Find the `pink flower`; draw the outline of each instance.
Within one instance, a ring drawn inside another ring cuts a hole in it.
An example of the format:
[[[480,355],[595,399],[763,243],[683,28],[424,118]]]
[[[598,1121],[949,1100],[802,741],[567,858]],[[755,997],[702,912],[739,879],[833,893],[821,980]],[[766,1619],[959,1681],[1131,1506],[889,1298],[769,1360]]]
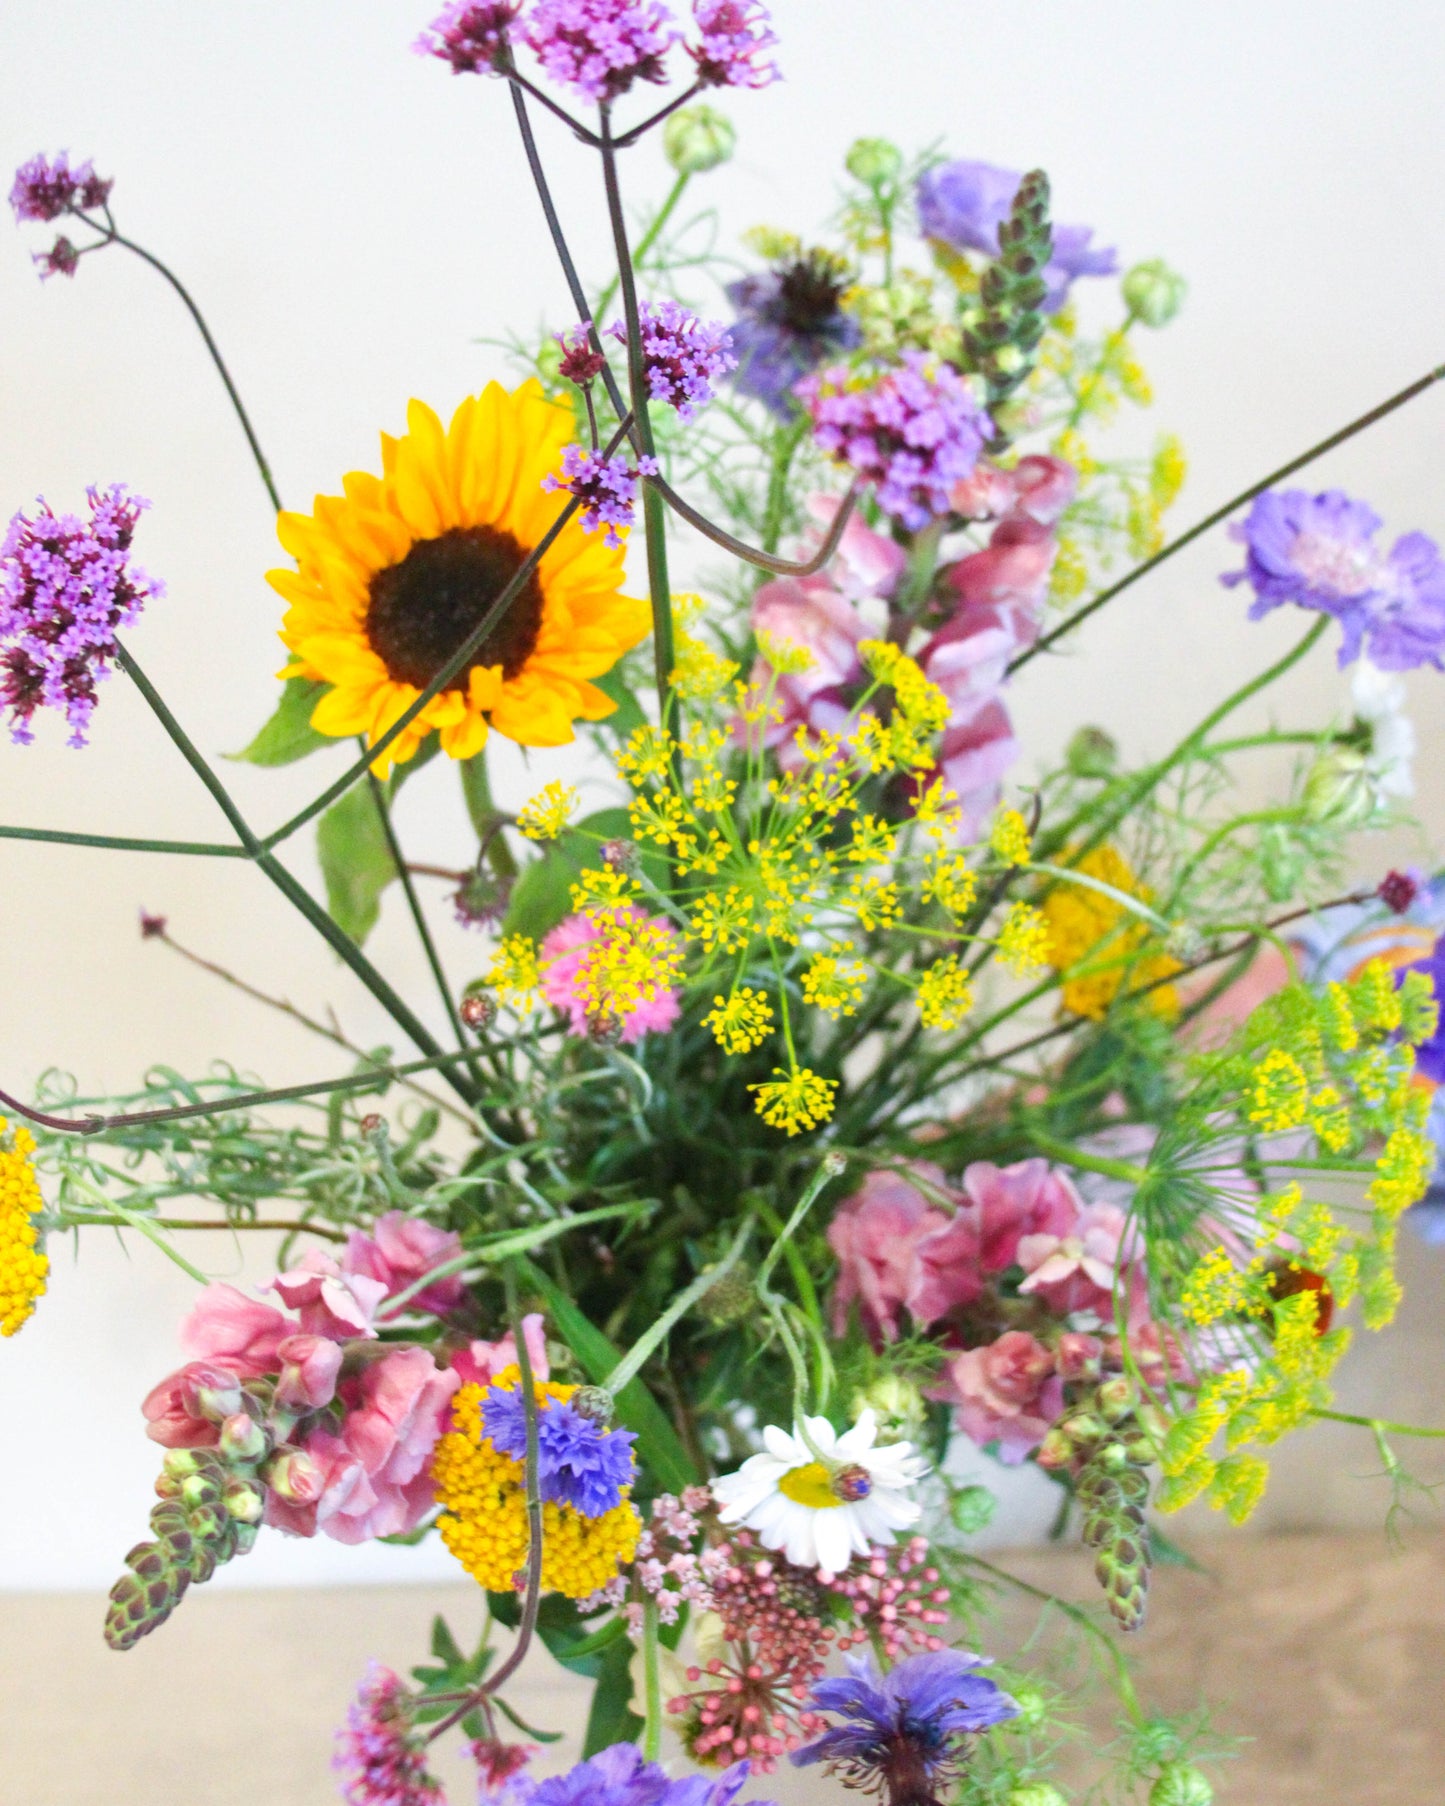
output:
[[[894,539],[869,528],[856,510],[849,517],[833,559],[826,565],[827,581],[852,601],[890,597],[907,563],[906,553]],[[832,494],[815,493],[807,497],[804,505],[819,529],[803,534],[802,555],[815,554],[834,520],[842,498]]]
[[[330,1338],[309,1334],[298,1334],[289,1337],[279,1345],[277,1352],[280,1369],[275,1395],[276,1403],[285,1409],[299,1413],[324,1408],[334,1397],[344,1355],[341,1345]]]
[[[965,1206],[939,1227],[917,1241],[905,1304],[916,1323],[923,1325],[932,1324],[955,1310],[976,1302],[985,1289],[980,1260],[980,1236],[977,1212]]]
[[[947,791],[951,792],[960,810],[959,840],[975,841],[1000,800],[1003,779],[1018,759],[1021,749],[1006,708],[997,695],[988,692],[955,713],[955,720],[946,728],[939,750],[939,765],[921,780],[925,786],[940,777]]]
[[[372,1316],[387,1293],[386,1284],[361,1272],[346,1272],[333,1258],[314,1249],[306,1251],[297,1266],[278,1276],[271,1285],[287,1306],[297,1311],[303,1331],[341,1341],[357,1338],[375,1338]]]
[[[451,1368],[463,1385],[473,1383],[486,1387],[504,1370],[517,1365],[517,1351],[514,1337],[510,1330],[494,1344],[476,1339],[451,1357]],[[544,1321],[542,1314],[534,1313],[523,1317],[523,1331],[534,1379],[544,1380],[549,1377]]]
[[[1075,1224],[1065,1234],[1047,1232],[1023,1235],[1018,1244],[1017,1259],[1029,1275],[1020,1283],[1020,1291],[1035,1294],[1061,1315],[1091,1309],[1106,1319],[1112,1318],[1114,1282],[1121,1260],[1128,1259],[1128,1221],[1123,1211],[1110,1203],[1084,1205]]]
[[[217,1283],[207,1286],[180,1326],[180,1344],[192,1356],[224,1362],[244,1378],[253,1378],[276,1371],[278,1346],[296,1327],[283,1313],[240,1292],[232,1286]]]
[[[222,1361],[194,1361],[159,1382],[143,1401],[142,1410],[147,1422],[146,1436],[167,1448],[213,1447],[219,1442],[221,1422],[241,1408],[240,1377],[236,1366]]]
[[[1025,1235],[1064,1235],[1071,1230],[1084,1206],[1070,1180],[1037,1157],[1003,1168],[988,1162],[974,1162],[963,1172],[962,1187],[967,1198],[980,1214],[981,1263],[985,1273],[999,1273],[1018,1262],[1020,1241]]]
[[[1054,1369],[1053,1356],[1036,1338],[1022,1331],[1007,1331],[989,1346],[966,1350],[953,1355],[945,1366],[943,1382],[936,1395],[954,1404],[958,1426],[981,1447],[997,1441],[999,1461],[1017,1466],[1039,1443],[1063,1410],[1063,1384]]]
[[[461,1236],[395,1210],[377,1220],[372,1237],[354,1229],[349,1236],[340,1266],[348,1274],[360,1274],[383,1283],[387,1299],[395,1296],[434,1269],[462,1255]],[[458,1273],[436,1281],[410,1300],[413,1308],[442,1315],[456,1308],[465,1294],[464,1282]]]
[[[852,1304],[858,1300],[863,1329],[875,1342],[881,1337],[895,1340],[899,1332],[898,1313],[915,1282],[915,1251],[926,1237],[949,1226],[947,1214],[927,1204],[922,1194],[901,1171],[879,1170],[869,1173],[858,1191],[840,1205],[827,1231],[828,1240],[841,1265],[833,1300],[834,1334],[844,1334]],[[941,1169],[919,1161],[911,1169],[940,1189],[947,1189]]]
[[[277,1450],[263,1471],[266,1488],[263,1522],[295,1536],[310,1537],[316,1534],[317,1507],[326,1489],[327,1469],[312,1453],[301,1449],[286,1447]]]
[[[1033,454],[1020,459],[1015,469],[1006,471],[987,461],[981,461],[970,477],[955,485],[950,498],[952,510],[970,520],[1024,516],[1047,525],[1054,524],[1073,500],[1077,489],[1077,471],[1065,461],[1046,454]]]
[[[1058,546],[1051,529],[1028,515],[1007,518],[994,528],[988,546],[957,561],[943,574],[963,605],[987,605],[1007,611],[1018,646],[1030,644],[1036,635]]]
[[[1100,1376],[1104,1352],[1104,1343],[1100,1337],[1075,1331],[1066,1331],[1060,1336],[1056,1351],[1056,1366],[1061,1379],[1067,1382],[1096,1379]]]
[[[548,1001],[567,1016],[573,1033],[587,1034],[590,1022],[586,982],[594,945],[608,934],[608,923],[582,912],[567,917],[544,938],[541,944],[542,990]],[[620,1017],[621,1041],[632,1045],[646,1033],[670,1029],[681,1011],[678,991],[659,983],[651,997],[644,997]],[[632,904],[613,912],[612,920],[634,927],[647,924],[665,949],[671,951],[679,946],[676,934],[666,923]]]

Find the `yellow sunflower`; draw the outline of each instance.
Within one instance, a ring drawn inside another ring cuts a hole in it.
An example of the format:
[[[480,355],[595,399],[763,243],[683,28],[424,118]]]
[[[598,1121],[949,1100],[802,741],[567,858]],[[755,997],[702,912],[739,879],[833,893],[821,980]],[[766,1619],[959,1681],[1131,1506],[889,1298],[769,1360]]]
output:
[[[431,408],[413,399],[402,437],[382,436],[383,474],[349,473],[341,496],[317,496],[312,514],[282,512],[277,534],[299,569],[270,571],[269,581],[289,604],[280,636],[295,656],[283,673],[330,684],[312,714],[312,726],[329,736],[365,735],[372,744],[407,708],[472,631],[558,515],[559,497],[542,489],[542,478],[559,470],[563,448],[574,436],[573,414],[530,380],[511,393],[495,383],[460,405],[446,429]],[[572,741],[574,720],[601,720],[616,706],[593,682],[649,631],[648,605],[620,593],[624,554],[572,518],[465,670],[434,698],[376,762],[379,775],[410,758],[433,729],[452,758],[468,759],[485,745],[489,727],[523,745],[548,746]]]

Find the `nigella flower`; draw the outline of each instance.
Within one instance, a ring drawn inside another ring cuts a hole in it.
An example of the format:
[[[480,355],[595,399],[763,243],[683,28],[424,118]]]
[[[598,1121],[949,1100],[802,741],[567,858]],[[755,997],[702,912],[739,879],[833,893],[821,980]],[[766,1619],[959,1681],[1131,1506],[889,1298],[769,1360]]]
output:
[[[527,1806],[731,1806],[749,1775],[749,1762],[737,1762],[716,1780],[698,1776],[672,1781],[659,1764],[646,1762],[636,1744],[619,1742],[563,1775],[541,1782],[527,1799]],[[755,1806],[771,1806],[760,1801]]]
[[[564,448],[562,478],[551,473],[542,480],[543,490],[565,490],[581,502],[580,520],[584,531],[591,532],[605,525],[607,545],[614,548],[623,545],[622,532],[632,526],[638,474],[654,474],[658,467],[655,458],[640,457],[635,470],[621,454],[608,458],[595,451],[589,452],[574,444]]]
[[[915,531],[949,510],[952,485],[971,474],[985,441],[989,418],[955,369],[915,351],[905,354],[904,362],[867,387],[850,387],[847,371],[840,367],[817,373],[798,384],[797,392],[813,417],[815,438],[821,449],[874,485],[880,507]]]
[[[673,407],[684,421],[690,419],[696,411],[714,398],[713,384],[737,364],[728,330],[719,322],[705,322],[675,301],[665,300],[657,305],[643,303],[640,309],[639,325],[650,398]],[[628,338],[626,325],[619,321],[610,328],[613,337],[625,346]]]
[[[861,342],[861,328],[839,305],[848,280],[847,268],[825,250],[805,252],[765,273],[746,276],[728,285],[725,292],[739,312],[730,334],[739,363],[733,381],[741,392],[760,400],[774,413],[785,419],[797,408],[792,392],[796,383],[838,352],[852,350]]]
[[[0,704],[10,709],[12,740],[24,745],[34,739],[29,723],[37,707],[50,706],[64,711],[71,728],[70,745],[83,746],[96,699],[96,683],[108,674],[109,663],[116,655],[116,630],[135,621],[144,603],[165,593],[162,585],[129,564],[128,556],[138,515],[151,504],[119,487],[87,489],[91,518],[87,523],[72,515],[56,515],[42,502],[33,520],[17,512],[0,547]]]
[[[760,88],[780,78],[776,65],[757,61],[761,52],[779,41],[771,28],[768,10],[756,0],[693,0],[694,18],[701,34],[701,43],[686,47],[697,66],[697,80],[700,85]]]
[[[1016,1717],[1019,1709],[1015,1701],[979,1672],[983,1658],[955,1650],[942,1650],[911,1656],[881,1677],[870,1653],[847,1658],[848,1675],[815,1683],[810,1704],[845,1720],[793,1755],[794,1764],[830,1763],[848,1785],[871,1790],[887,1789],[888,1806],[939,1806],[956,1776],[964,1750],[961,1739]]]
[[[1007,219],[1023,178],[1021,173],[970,160],[961,160],[926,171],[918,180],[916,198],[920,226],[925,236],[961,248],[979,250],[996,257],[999,247],[999,226]],[[1116,250],[1091,245],[1092,227],[1052,224],[1052,255],[1042,274],[1047,288],[1042,310],[1053,313],[1065,304],[1072,281],[1079,277],[1114,274],[1118,267]]]
[[[413,47],[417,54],[433,56],[449,63],[454,73],[495,72],[508,49],[510,28],[520,10],[520,0],[452,0],[417,39]]]
[[[544,1501],[569,1505],[590,1519],[600,1517],[617,1508],[634,1479],[633,1432],[608,1428],[564,1399],[549,1398],[539,1401],[538,1426],[539,1477]],[[490,1386],[482,1405],[482,1433],[497,1451],[523,1461],[527,1447],[524,1400],[519,1386]]]
[[[424,1749],[411,1730],[408,1691],[393,1671],[374,1661],[369,1664],[359,1692],[348,1712],[347,1724],[337,1732],[333,1768],[342,1780],[342,1797],[349,1806],[443,1806],[442,1788],[426,1769]]]
[[[74,210],[89,210],[104,206],[113,185],[113,180],[98,177],[89,161],[72,168],[68,161],[68,153],[62,152],[52,162],[39,154],[17,170],[9,197],[17,222],[33,221],[48,223]]]
[[[677,36],[666,9],[654,0],[536,0],[525,28],[526,41],[554,80],[569,86],[590,100],[607,103],[626,92],[636,80],[659,82],[665,79],[664,56]]]

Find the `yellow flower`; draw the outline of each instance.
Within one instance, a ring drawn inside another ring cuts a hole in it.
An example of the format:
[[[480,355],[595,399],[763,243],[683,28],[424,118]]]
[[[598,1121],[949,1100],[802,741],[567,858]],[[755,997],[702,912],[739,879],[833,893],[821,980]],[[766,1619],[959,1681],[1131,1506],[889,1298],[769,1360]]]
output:
[[[1303,1069],[1293,1055],[1277,1047],[1260,1062],[1250,1089],[1248,1116],[1250,1121],[1267,1132],[1280,1132],[1298,1126],[1304,1121],[1309,1104],[1309,1081]]]
[[[1002,964],[1016,976],[1025,977],[1042,968],[1051,958],[1050,929],[1044,915],[1033,906],[1023,903],[1015,903],[1010,910],[998,939],[998,955]]]
[[[526,838],[536,841],[555,840],[567,826],[578,799],[578,790],[553,781],[520,808],[517,818],[518,829]]]
[[[528,1007],[540,990],[540,975],[536,944],[527,936],[518,934],[505,937],[495,952],[485,981],[497,991],[502,1001],[520,1009]]]
[[[47,1289],[49,1259],[39,1245],[39,1232],[33,1220],[44,1207],[31,1159],[36,1145],[28,1130],[19,1126],[7,1135],[7,1120],[0,1116],[0,1335],[13,1336],[34,1312],[36,1301]]]
[[[268,579],[289,604],[281,636],[294,655],[285,672],[330,684],[312,714],[312,725],[326,735],[379,737],[404,712],[474,629],[558,516],[559,499],[541,488],[573,434],[572,410],[548,400],[534,379],[510,393],[494,383],[459,405],[448,428],[420,401],[409,403],[407,434],[382,438],[382,476],[353,471],[344,480],[344,496],[317,496],[312,514],[282,512],[277,533],[299,568],[271,571]],[[573,516],[466,669],[430,702],[377,762],[378,774],[411,758],[432,730],[452,758],[469,759],[485,745],[489,726],[522,745],[552,746],[572,741],[574,720],[601,720],[617,705],[590,681],[606,673],[649,630],[646,604],[619,593],[624,556]]]
[[[803,1130],[811,1130],[831,1118],[838,1083],[824,1079],[806,1068],[795,1068],[790,1072],[778,1067],[771,1082],[750,1085],[748,1089],[757,1093],[756,1113],[769,1125],[783,1130],[791,1137]]]
[[[1060,973],[1085,963],[1085,970],[1066,978],[1061,991],[1062,1008],[1073,1014],[1101,1021],[1128,978],[1130,990],[1151,986],[1145,1001],[1159,1015],[1172,1016],[1179,1005],[1174,987],[1156,982],[1178,970],[1178,962],[1165,953],[1146,950],[1150,931],[1117,901],[1085,885],[1060,882],[1049,891],[1042,904],[1050,935],[1050,961]],[[1140,883],[1128,862],[1113,846],[1101,845],[1071,863],[1071,869],[1145,903],[1149,900],[1148,888]],[[1098,948],[1098,963],[1088,960]]]
[[[922,975],[917,990],[917,1003],[921,1019],[926,1027],[949,1031],[958,1027],[973,1007],[974,995],[968,973],[955,955],[948,955],[934,962]]]
[[[800,975],[804,1001],[833,1017],[852,1015],[864,993],[868,975],[867,968],[855,961],[845,960],[832,953],[818,953]],[[840,947],[845,954],[852,951],[851,942],[841,942]]]
[[[720,995],[715,996],[713,1010],[703,1018],[703,1026],[711,1029],[719,1045],[730,1054],[741,1055],[762,1044],[769,1036],[774,1018],[772,1007],[763,993],[751,987],[744,986],[726,998]]]
[[[1025,865],[1031,856],[1031,843],[1027,822],[1021,813],[1013,808],[1002,809],[994,822],[990,838],[991,849],[1006,866],[1013,867]]]

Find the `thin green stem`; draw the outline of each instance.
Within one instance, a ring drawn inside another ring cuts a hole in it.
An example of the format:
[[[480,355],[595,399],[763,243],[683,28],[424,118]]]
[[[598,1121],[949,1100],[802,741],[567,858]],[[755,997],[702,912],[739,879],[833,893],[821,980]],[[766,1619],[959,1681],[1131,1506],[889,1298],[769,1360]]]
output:
[[[677,1323],[730,1272],[742,1256],[753,1229],[753,1222],[750,1216],[745,1220],[721,1261],[700,1273],[638,1340],[603,1382],[603,1388],[615,1397],[637,1376]]]
[[[1316,1407],[1310,1413],[1313,1417],[1352,1424],[1382,1433],[1404,1435],[1427,1438],[1445,1438],[1445,1428],[1419,1426]]]
[[[640,269],[647,254],[652,248],[681,199],[691,180],[691,172],[685,171],[678,174],[669,193],[633,251],[634,267]],[[615,274],[609,281],[599,297],[594,311],[596,316],[605,316],[617,294],[620,281]]]
[[[1027,1127],[1028,1141],[1042,1153],[1055,1161],[1086,1171],[1093,1172],[1138,1186],[1149,1177],[1146,1169],[1133,1164],[1099,1155],[1044,1133],[1031,1124]]]
[[[236,845],[118,836],[5,825],[0,827],[0,838],[58,845],[68,845],[105,850],[155,853],[218,858],[248,858],[246,848]]]
[[[644,1720],[642,1751],[645,1761],[655,1762],[660,1758],[662,1747],[663,1709],[660,1662],[659,1611],[655,1597],[649,1595],[644,1598],[642,1633]]]
[[[758,1271],[756,1284],[760,1290],[766,1289],[774,1267],[824,1187],[836,1174],[836,1162],[825,1156],[809,1181],[782,1230],[774,1239]]]

